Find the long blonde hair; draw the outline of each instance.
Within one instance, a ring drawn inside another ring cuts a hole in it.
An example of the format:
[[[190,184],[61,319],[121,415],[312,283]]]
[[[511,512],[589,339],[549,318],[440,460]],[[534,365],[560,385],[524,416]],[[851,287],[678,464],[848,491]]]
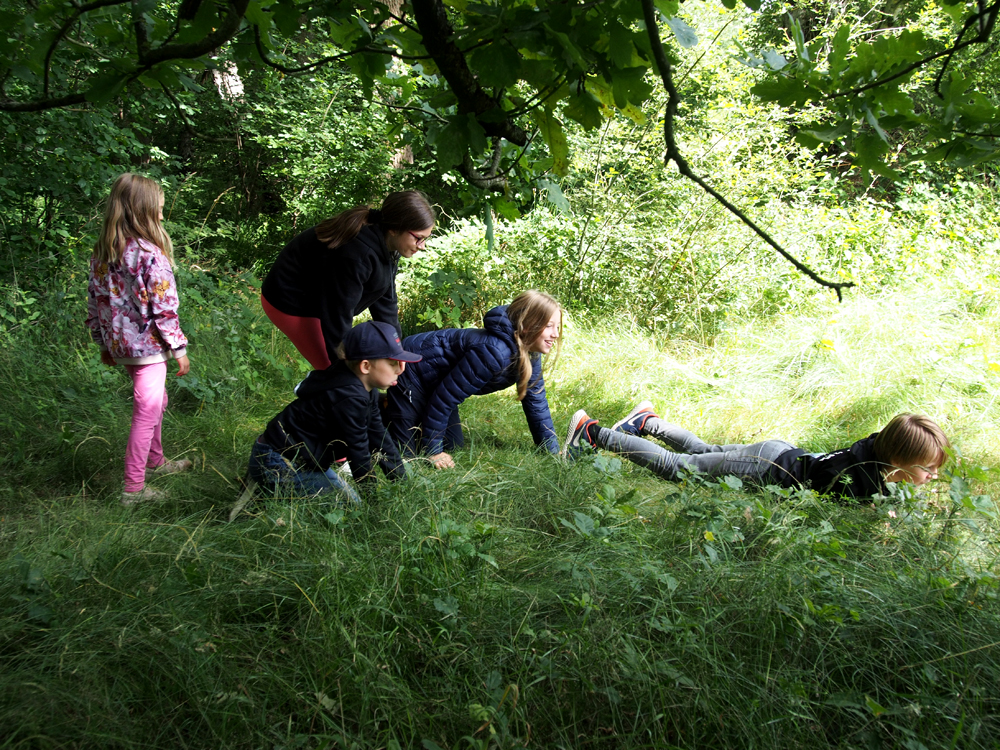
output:
[[[561,334],[563,323],[563,311],[557,300],[549,294],[535,290],[527,290],[518,295],[508,307],[507,315],[514,329],[518,350],[518,364],[517,397],[520,402],[527,393],[532,370],[531,353],[528,348],[542,333],[553,315],[558,312],[559,316],[560,337],[556,341],[556,360],[561,346]]]
[[[112,187],[105,210],[103,226],[94,250],[94,257],[100,262],[119,263],[129,239],[143,239],[159,247],[173,266],[174,259],[172,241],[160,222],[160,201],[164,195],[162,188],[154,180],[131,173],[124,173],[117,178]]]

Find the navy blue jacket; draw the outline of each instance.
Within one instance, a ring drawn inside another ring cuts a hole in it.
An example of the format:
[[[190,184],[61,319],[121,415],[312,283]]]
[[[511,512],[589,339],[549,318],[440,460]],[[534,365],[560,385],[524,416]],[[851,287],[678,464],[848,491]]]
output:
[[[389,438],[383,425],[377,403],[378,390],[369,392],[359,378],[341,360],[336,360],[328,369],[313,372],[297,387],[297,398],[270,421],[260,439],[298,466],[313,471],[325,472],[337,458],[348,458],[354,479],[360,483],[372,481],[372,453],[379,454],[379,463],[386,477],[393,480],[406,478],[405,467],[393,441]]]
[[[395,285],[399,256],[388,249],[381,226],[365,225],[354,239],[332,250],[317,238],[315,228],[311,228],[294,237],[279,255],[262,284],[262,296],[279,311],[288,315],[319,318],[330,362],[337,362],[336,347],[353,325],[353,317],[368,309],[373,320],[390,324],[401,334]]]
[[[450,415],[468,396],[488,394],[515,385],[519,374],[518,353],[514,329],[507,315],[507,306],[492,308],[484,317],[484,329],[446,329],[409,336],[402,343],[405,350],[419,354],[423,357],[421,362],[408,365],[392,391],[392,399],[407,399],[421,419],[423,448],[430,455],[443,452],[443,440]],[[521,402],[535,445],[544,445],[552,453],[559,452],[559,442],[555,432],[547,401],[542,373],[541,355],[532,355],[532,371],[527,393]],[[404,430],[416,425],[401,426]]]

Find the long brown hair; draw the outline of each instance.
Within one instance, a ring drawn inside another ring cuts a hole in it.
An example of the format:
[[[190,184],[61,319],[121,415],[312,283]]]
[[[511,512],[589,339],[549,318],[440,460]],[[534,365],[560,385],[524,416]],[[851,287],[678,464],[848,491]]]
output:
[[[518,346],[518,367],[519,373],[517,384],[518,401],[523,400],[527,392],[532,371],[531,353],[528,348],[542,333],[554,314],[559,313],[560,336],[556,341],[556,360],[561,346],[561,334],[563,322],[563,311],[557,300],[549,294],[535,290],[527,290],[518,295],[508,307],[507,316],[514,328],[516,341]]]
[[[380,225],[384,230],[403,231],[421,231],[432,227],[436,220],[435,212],[424,194],[418,191],[400,191],[389,194],[384,200],[380,209],[372,209],[368,206],[359,206],[345,211],[320,223],[316,228],[317,238],[332,250],[354,239],[365,225]]]
[[[94,250],[94,257],[101,262],[119,263],[129,239],[144,239],[160,248],[173,266],[173,248],[171,239],[160,221],[160,202],[164,195],[162,188],[154,180],[131,173],[124,173],[114,181],[105,209],[103,225]]]

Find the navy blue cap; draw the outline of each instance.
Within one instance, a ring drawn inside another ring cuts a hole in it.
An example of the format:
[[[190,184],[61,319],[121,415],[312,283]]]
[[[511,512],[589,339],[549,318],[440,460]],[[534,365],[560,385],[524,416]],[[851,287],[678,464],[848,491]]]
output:
[[[352,328],[343,340],[345,359],[351,361],[382,359],[390,359],[410,363],[420,362],[423,356],[403,350],[395,328],[387,323],[374,321],[366,321]]]

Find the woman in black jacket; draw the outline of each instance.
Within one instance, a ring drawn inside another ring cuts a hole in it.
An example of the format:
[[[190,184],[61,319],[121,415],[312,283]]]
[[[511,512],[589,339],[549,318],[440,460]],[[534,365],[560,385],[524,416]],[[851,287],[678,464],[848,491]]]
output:
[[[390,324],[401,334],[395,283],[399,257],[408,258],[423,248],[434,227],[436,214],[424,195],[416,190],[391,193],[378,210],[363,206],[347,210],[298,235],[282,250],[263,283],[261,300],[265,313],[315,369],[325,369],[336,360],[336,347],[351,328],[355,316],[368,309],[373,320]]]

